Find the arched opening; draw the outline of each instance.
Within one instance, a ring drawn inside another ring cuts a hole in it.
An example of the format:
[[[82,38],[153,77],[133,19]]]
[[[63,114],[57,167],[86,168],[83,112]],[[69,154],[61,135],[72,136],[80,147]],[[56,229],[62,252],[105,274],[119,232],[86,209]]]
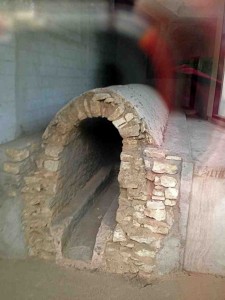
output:
[[[95,118],[88,118],[82,121],[79,126],[79,131],[80,129],[82,139],[87,141],[88,145],[94,149],[98,154],[99,152],[101,165],[115,165],[119,163],[120,159],[120,154],[122,150],[122,139],[118,131],[114,125],[109,121],[106,118],[99,117]]]
[[[96,118],[88,118],[80,122],[76,129],[75,138],[67,147],[62,155],[61,176],[61,183],[62,189],[55,200],[61,203],[62,208],[57,214],[53,222],[54,226],[63,226],[63,231],[61,243],[61,248],[63,257],[76,260],[89,261],[91,260],[99,228],[103,219],[114,201],[118,204],[119,189],[118,176],[120,161],[120,154],[122,150],[122,138],[113,123],[102,117]],[[112,214],[116,213],[114,208]],[[113,205],[116,209],[118,205]]]

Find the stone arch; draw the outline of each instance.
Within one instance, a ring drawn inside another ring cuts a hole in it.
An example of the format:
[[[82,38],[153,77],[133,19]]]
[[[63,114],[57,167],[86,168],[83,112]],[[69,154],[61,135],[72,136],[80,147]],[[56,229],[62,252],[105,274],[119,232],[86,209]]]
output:
[[[151,203],[146,207],[146,202],[151,198],[155,180],[151,170],[155,156],[164,159],[165,155],[158,148],[162,142],[164,130],[167,122],[168,112],[162,100],[152,89],[141,85],[132,85],[128,86],[117,86],[92,90],[71,101],[57,113],[46,129],[43,135],[42,151],[37,162],[37,169],[31,176],[25,177],[25,186],[23,190],[23,195],[25,206],[23,217],[26,237],[28,243],[30,254],[46,258],[54,257],[63,264],[74,265],[80,264],[64,258],[62,251],[66,238],[70,231],[74,217],[66,208],[70,202],[73,195],[72,184],[68,185],[66,202],[61,192],[65,183],[63,179],[71,166],[70,156],[74,148],[74,144],[79,140],[76,136],[81,122],[89,118],[105,118],[115,126],[123,140],[122,151],[120,157],[121,163],[118,177],[120,190],[118,201],[119,205],[116,216],[117,224],[114,233],[110,233],[105,240],[102,247],[94,249],[95,262],[91,261],[89,266],[103,266],[114,272],[134,272],[143,271],[149,273],[153,268],[155,254],[160,247],[160,242],[168,232],[169,225],[164,222],[166,214],[165,205],[159,201],[158,203]],[[137,254],[131,259],[128,249],[132,248],[134,253],[143,253],[144,259],[151,265],[146,267],[146,262],[138,261]],[[163,172],[172,170],[170,174],[177,174],[177,167],[165,164]],[[72,173],[67,177],[73,184],[74,180]],[[152,209],[154,213],[148,214],[143,212],[147,209]],[[143,223],[143,218],[148,220]],[[155,153],[159,150],[159,154]]]

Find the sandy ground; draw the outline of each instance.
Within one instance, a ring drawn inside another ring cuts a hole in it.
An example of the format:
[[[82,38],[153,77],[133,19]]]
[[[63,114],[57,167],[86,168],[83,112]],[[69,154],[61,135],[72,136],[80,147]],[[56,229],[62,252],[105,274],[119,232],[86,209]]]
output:
[[[151,283],[135,278],[128,278],[116,275],[97,272],[83,271],[72,269],[66,269],[51,263],[38,260],[0,260],[0,300],[20,300],[35,299],[42,300],[46,299],[51,300],[61,300],[76,299],[83,300],[90,299],[94,300],[129,299],[129,300],[136,299],[142,300],[147,299],[162,300],[160,299],[183,300],[208,300],[225,299],[225,278],[199,274],[177,274],[169,277],[165,277],[159,280],[155,280]]]

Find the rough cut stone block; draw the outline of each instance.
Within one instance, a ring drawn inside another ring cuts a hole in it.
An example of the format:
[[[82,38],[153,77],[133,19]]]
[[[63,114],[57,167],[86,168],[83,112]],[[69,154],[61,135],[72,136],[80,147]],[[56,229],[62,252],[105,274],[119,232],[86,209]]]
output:
[[[145,168],[147,169],[151,169],[152,167],[152,161],[147,159],[144,159]],[[151,178],[153,177],[149,177]],[[148,173],[147,172],[147,174],[148,174]],[[150,179],[150,180],[151,180],[152,179]]]
[[[154,181],[155,177],[155,173],[154,175],[153,173],[148,171],[146,175],[146,178],[150,181]]]
[[[163,196],[158,196],[152,195],[152,200],[156,200],[163,201],[165,200],[165,197]]]
[[[146,209],[144,213],[145,213],[145,215],[151,218],[153,218],[158,221],[162,221],[166,219],[166,213],[165,209]]]
[[[138,223],[134,218],[132,224],[134,225],[132,226],[140,227],[140,223]]]
[[[174,188],[167,188],[165,191],[165,197],[169,199],[177,199],[178,197],[178,189]]]
[[[154,161],[152,171],[156,173],[162,174],[166,173],[167,174],[176,174],[178,171],[178,167],[176,165],[172,164],[164,163],[156,161]]]
[[[19,174],[20,170],[20,165],[17,163],[4,163],[3,168],[3,170],[7,173],[13,174],[15,175]]]
[[[144,264],[143,264],[139,266],[139,270],[144,272],[147,273],[152,273],[154,269],[154,265]]]
[[[144,257],[149,257],[154,258],[156,254],[155,251],[151,251],[146,249],[141,249],[139,250],[134,252],[137,256]]]
[[[30,154],[28,149],[14,149],[8,148],[10,149],[6,149],[6,154],[11,160],[15,162],[19,162],[24,160],[29,157]]]
[[[160,177],[156,176],[155,177],[154,183],[157,185],[161,184]]]
[[[125,110],[125,106],[123,105],[119,105],[115,110],[109,117],[108,115],[108,120],[111,121],[113,121],[117,119],[123,114]]]
[[[144,213],[140,211],[141,212],[137,211],[135,213],[134,211],[133,217],[138,219],[142,219],[145,218],[145,214]]]
[[[44,168],[49,171],[52,172],[56,172],[58,169],[59,165],[59,161],[46,160],[44,163]]]
[[[130,170],[131,168],[131,163],[130,162],[126,162],[122,161],[121,163],[121,167],[120,168],[124,170]]]
[[[155,196],[164,197],[164,191],[156,189],[153,189],[153,195]]]
[[[95,94],[93,98],[93,101],[103,101],[108,98],[111,98],[111,95],[107,93],[97,93],[99,94]]]
[[[113,238],[113,242],[123,242],[127,240],[125,232],[123,231],[121,227],[117,224],[117,225],[114,231]]]
[[[114,103],[115,102],[114,98],[110,97],[104,100],[106,101],[103,102],[108,103]]]
[[[159,191],[163,191],[164,193],[164,187],[163,187],[159,185],[155,185],[154,189]]]
[[[163,235],[168,234],[169,230],[169,226],[166,223],[158,221],[151,219],[147,218],[146,217],[145,222],[143,226],[146,228],[148,228],[154,233],[163,234],[165,234]]]
[[[144,155],[145,155],[150,158],[159,158],[157,159],[165,158],[165,154],[163,150],[153,148],[149,148],[149,147],[144,150]]]
[[[167,161],[168,160],[172,160],[181,161],[182,160],[181,157],[177,156],[171,156],[173,155],[169,156],[170,155],[166,156]]]
[[[126,122],[125,118],[121,117],[123,118],[121,118],[117,120],[113,121],[114,126],[118,128],[119,127],[124,124],[126,124]]]
[[[139,136],[140,127],[137,123],[136,125],[129,126],[127,125],[122,128],[119,129],[119,131],[121,135],[123,138],[130,137],[135,137]]]
[[[156,210],[157,209],[164,209],[165,207],[164,203],[161,201],[147,201],[147,208],[150,209]]]
[[[54,158],[58,158],[60,153],[63,151],[63,147],[61,146],[54,146],[48,145],[45,150],[45,154]]]
[[[125,153],[121,153],[120,157],[121,161],[127,162],[131,162],[134,158],[133,156]]]
[[[133,113],[127,113],[125,116],[125,118],[127,122],[131,121],[134,117]]]
[[[139,243],[150,244],[155,241],[156,241],[156,238],[155,237],[150,235],[151,233],[149,229],[145,228],[141,228],[137,227],[137,229],[141,229],[149,231],[147,232],[149,233],[139,234],[139,233],[136,235],[131,235],[129,236],[131,240],[135,241]]]
[[[176,204],[176,202],[177,201],[173,200],[166,199],[165,204],[167,206],[175,206]]]
[[[160,181],[161,185],[165,187],[171,187],[171,188],[176,186],[177,184],[177,180],[173,177],[165,175],[163,175],[162,177],[161,175]]]

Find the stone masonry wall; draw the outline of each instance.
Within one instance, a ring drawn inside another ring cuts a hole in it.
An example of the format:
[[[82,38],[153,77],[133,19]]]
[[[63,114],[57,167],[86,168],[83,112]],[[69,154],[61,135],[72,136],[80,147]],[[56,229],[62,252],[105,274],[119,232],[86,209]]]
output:
[[[119,179],[122,190],[119,200],[119,206],[116,219],[118,223],[115,229],[112,240],[108,244],[106,248],[106,268],[113,272],[125,273],[127,272],[136,273],[138,272],[144,275],[154,272],[159,272],[158,262],[156,258],[163,250],[164,244],[164,240],[174,229],[174,223],[178,223],[178,216],[177,216],[179,192],[181,164],[181,158],[177,156],[173,156],[159,149],[147,146],[143,150],[143,159],[133,153],[130,155],[121,155],[121,169]],[[129,182],[136,182],[136,188],[135,185],[124,184],[124,179],[131,177]],[[145,195],[140,192],[145,190]]]
[[[22,226],[21,218],[23,203],[21,197],[21,189],[24,184],[24,176],[35,169],[35,159],[40,149],[41,141],[41,135],[32,135],[34,136],[25,137],[0,146],[0,255],[4,257],[24,257],[27,253]]]

